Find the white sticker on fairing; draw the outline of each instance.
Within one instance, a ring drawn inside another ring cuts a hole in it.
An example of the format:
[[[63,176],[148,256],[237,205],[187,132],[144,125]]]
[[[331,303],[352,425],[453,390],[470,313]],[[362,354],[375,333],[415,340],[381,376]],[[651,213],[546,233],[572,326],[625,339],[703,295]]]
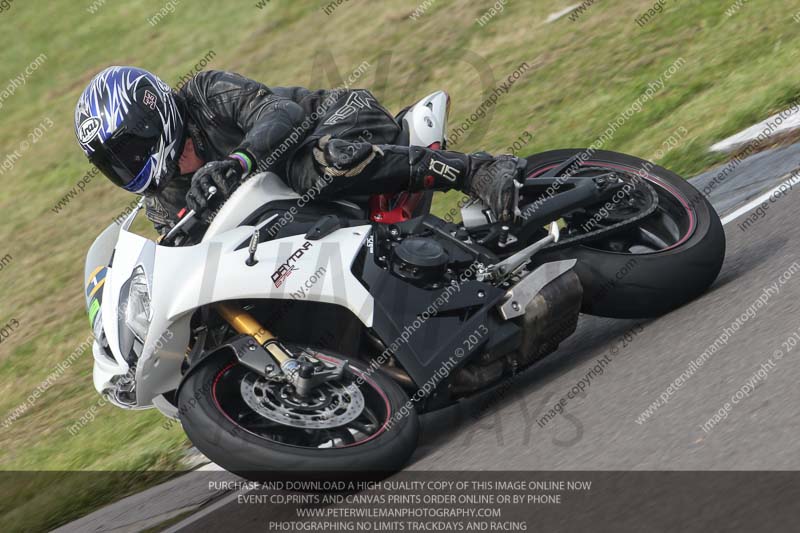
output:
[[[78,130],[78,136],[80,144],[87,144],[93,140],[96,137],[100,130],[101,124],[101,119],[97,117],[90,117],[81,123]]]

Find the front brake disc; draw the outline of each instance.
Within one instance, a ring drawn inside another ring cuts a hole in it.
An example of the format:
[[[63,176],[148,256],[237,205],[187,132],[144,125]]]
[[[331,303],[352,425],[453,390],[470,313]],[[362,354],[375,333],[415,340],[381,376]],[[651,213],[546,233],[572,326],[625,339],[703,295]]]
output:
[[[346,385],[336,382],[326,382],[318,386],[305,398],[296,397],[290,384],[283,381],[269,380],[250,372],[242,380],[240,389],[243,399],[251,409],[271,421],[287,426],[311,429],[328,429],[342,426],[355,420],[363,411],[365,404],[364,398],[356,382]]]

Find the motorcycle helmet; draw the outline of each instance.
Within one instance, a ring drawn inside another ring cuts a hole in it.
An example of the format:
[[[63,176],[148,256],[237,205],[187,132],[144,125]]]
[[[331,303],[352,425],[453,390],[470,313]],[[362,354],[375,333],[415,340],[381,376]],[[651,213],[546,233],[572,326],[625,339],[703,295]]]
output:
[[[141,194],[158,190],[176,173],[185,138],[184,121],[174,94],[168,85],[152,73],[135,67],[113,66],[105,69],[93,78],[78,100],[75,112],[75,131],[79,144],[90,161],[116,185],[134,193]]]

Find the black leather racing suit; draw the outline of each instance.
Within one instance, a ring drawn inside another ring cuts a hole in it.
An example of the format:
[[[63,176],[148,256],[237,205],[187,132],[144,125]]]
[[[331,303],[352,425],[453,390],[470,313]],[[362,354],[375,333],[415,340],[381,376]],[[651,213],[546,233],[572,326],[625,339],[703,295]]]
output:
[[[223,71],[205,71],[196,75],[178,91],[177,97],[198,156],[206,162],[223,159],[234,151],[245,151],[252,156],[259,171],[271,171],[285,177],[290,186],[301,193],[313,187],[320,177],[313,164],[311,147],[322,135],[331,134],[338,138],[380,144],[393,144],[400,132],[399,125],[368,91],[340,89],[312,91],[301,87],[269,87],[237,74]],[[146,214],[161,233],[177,220],[177,214],[186,204],[185,197],[191,182],[191,175],[176,176],[159,192],[146,197]],[[353,194],[370,193],[379,191],[355,189]],[[328,190],[329,195],[342,189],[335,187]],[[406,170],[408,165],[406,156],[404,162]]]
[[[493,157],[481,153],[469,155],[430,148],[395,145],[402,128],[369,91],[342,89],[312,91],[301,87],[269,87],[234,73],[219,71],[200,72],[178,91],[177,98],[198,155],[206,162],[224,159],[233,152],[246,152],[255,165],[253,172],[271,171],[284,177],[290,186],[301,194],[313,188],[320,190],[319,198],[346,195],[363,195],[432,189],[439,190],[460,189],[484,199],[497,212],[509,212],[515,179],[522,175],[525,163],[510,156]],[[162,233],[177,220],[177,214],[186,204],[185,197],[191,185],[191,175],[173,177],[160,191],[146,198],[147,215]]]

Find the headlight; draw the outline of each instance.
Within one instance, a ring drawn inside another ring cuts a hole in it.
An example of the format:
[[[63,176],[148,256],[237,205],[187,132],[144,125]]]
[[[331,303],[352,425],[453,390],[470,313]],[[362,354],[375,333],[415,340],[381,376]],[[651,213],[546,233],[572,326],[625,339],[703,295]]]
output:
[[[125,323],[137,339],[143,343],[150,325],[151,317],[150,295],[146,277],[144,271],[141,266],[135,269],[130,281],[128,296],[125,306]]]

